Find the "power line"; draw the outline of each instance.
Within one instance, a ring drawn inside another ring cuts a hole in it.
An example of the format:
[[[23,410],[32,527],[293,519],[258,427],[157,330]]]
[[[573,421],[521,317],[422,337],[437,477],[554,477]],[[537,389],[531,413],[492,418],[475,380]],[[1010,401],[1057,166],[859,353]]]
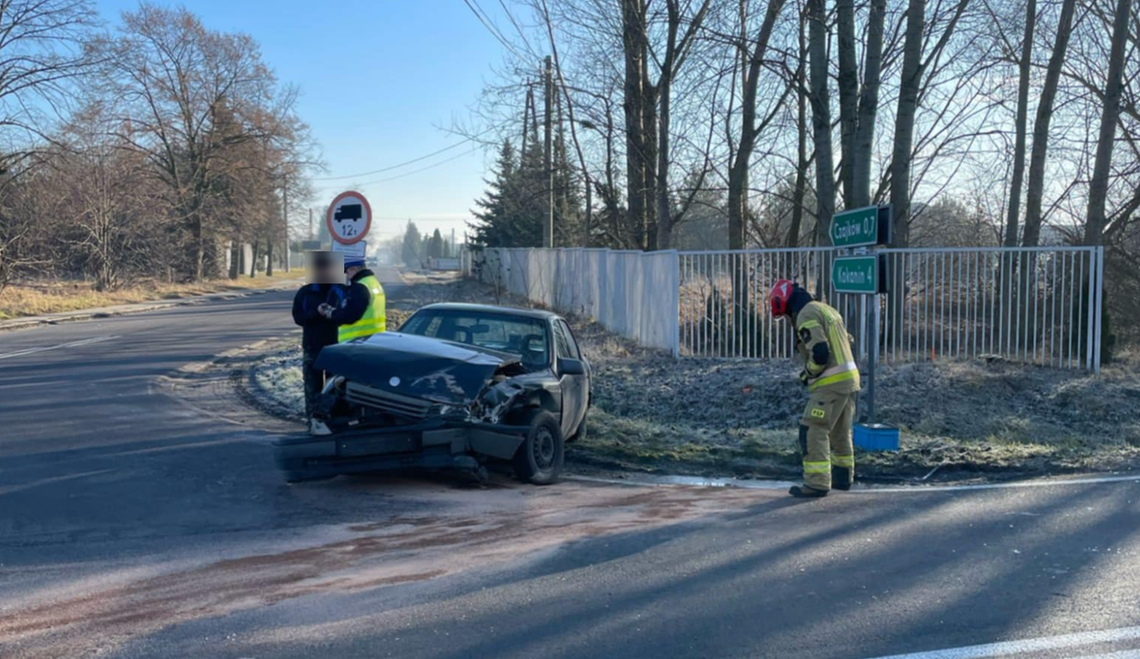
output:
[[[490,33],[497,40],[514,55],[521,60],[528,59],[520,53],[505,39],[497,29],[493,27],[480,10],[476,9],[477,1],[473,5],[472,0],[463,0],[466,5]]]
[[[487,132],[472,136],[451,145],[430,153],[401,163],[378,169],[349,175],[330,177],[323,177],[313,178],[314,181],[336,181],[356,178],[364,176],[369,176],[404,167],[408,165],[416,163],[458,147],[480,137]]]
[[[480,150],[481,146],[477,145],[471,149],[451,157],[420,168],[397,175],[362,183],[356,184],[360,187],[377,184],[399,179],[426,171],[437,167],[473,153]],[[328,188],[333,186],[322,186],[322,188]]]
[[[509,20],[522,40],[522,42],[527,51],[533,59],[538,59],[538,56],[533,49],[523,31],[504,0],[499,0],[499,3]]]

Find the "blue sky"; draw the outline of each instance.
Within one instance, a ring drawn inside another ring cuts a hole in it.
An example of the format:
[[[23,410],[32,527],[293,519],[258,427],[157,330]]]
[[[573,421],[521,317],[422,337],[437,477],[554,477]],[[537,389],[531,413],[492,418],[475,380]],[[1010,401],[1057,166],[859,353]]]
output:
[[[155,0],[155,4],[188,7],[211,29],[249,33],[261,44],[264,58],[280,79],[301,87],[300,114],[311,126],[330,170],[321,176],[345,176],[387,167],[446,147],[462,139],[439,129],[467,117],[467,107],[476,99],[493,66],[501,63],[503,47],[487,32],[461,0],[327,0],[321,3],[304,0]],[[415,220],[420,229],[462,232],[475,198],[483,192],[484,154],[467,144],[411,166],[375,175],[316,184],[322,186],[313,204],[323,209],[338,192],[356,187],[367,196],[375,216],[370,243],[402,231],[406,217]],[[121,10],[137,8],[137,0],[95,0],[106,22],[117,25]],[[438,167],[387,182],[371,182],[404,173],[456,156],[461,156]],[[497,19],[498,2],[482,2],[482,6]]]

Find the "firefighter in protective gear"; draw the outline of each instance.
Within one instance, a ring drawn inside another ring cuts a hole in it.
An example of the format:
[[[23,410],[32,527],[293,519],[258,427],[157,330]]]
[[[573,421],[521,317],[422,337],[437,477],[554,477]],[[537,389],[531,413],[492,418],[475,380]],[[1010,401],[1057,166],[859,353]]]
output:
[[[383,288],[371,270],[365,268],[362,260],[345,260],[345,272],[350,282],[347,287],[334,289],[334,296],[325,304],[321,305],[321,314],[338,325],[338,343],[386,331],[386,300]]]
[[[797,351],[804,360],[804,369],[799,378],[809,391],[809,401],[801,419],[799,439],[804,471],[804,485],[792,487],[788,493],[798,497],[823,497],[833,487],[843,490],[849,490],[854,481],[854,460],[852,438],[856,394],[860,389],[860,381],[851,346],[852,340],[838,311],[814,298],[803,288],[789,280],[779,280],[774,286],[769,296],[773,317],[791,317],[794,328]]]

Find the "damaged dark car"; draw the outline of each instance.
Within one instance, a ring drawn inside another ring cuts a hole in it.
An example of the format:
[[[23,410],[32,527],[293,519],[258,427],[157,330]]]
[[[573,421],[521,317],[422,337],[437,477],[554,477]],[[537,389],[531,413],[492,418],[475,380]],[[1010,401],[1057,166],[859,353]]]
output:
[[[510,464],[519,480],[545,485],[557,481],[563,466],[565,443],[583,436],[590,399],[590,369],[567,322],[556,314],[544,311],[466,304],[435,304],[421,308],[397,330],[323,348],[316,365],[329,375],[316,415],[329,434],[285,437],[274,442],[276,461],[289,482],[326,478],[342,474],[415,468],[464,470],[485,479],[489,464]]]

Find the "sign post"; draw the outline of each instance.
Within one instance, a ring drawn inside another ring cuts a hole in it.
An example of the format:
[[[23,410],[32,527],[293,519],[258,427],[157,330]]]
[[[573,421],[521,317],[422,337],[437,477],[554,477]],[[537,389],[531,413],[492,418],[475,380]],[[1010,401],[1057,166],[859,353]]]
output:
[[[880,293],[888,291],[887,271],[882,255],[877,253],[876,247],[891,244],[891,207],[887,205],[852,209],[833,215],[829,233],[834,247],[855,253],[834,258],[831,272],[832,286],[835,292],[870,296],[870,315],[867,331],[868,338],[867,391],[867,423],[854,424],[854,442],[865,449],[898,449],[898,430],[875,422],[875,372],[879,354],[879,333]]]

